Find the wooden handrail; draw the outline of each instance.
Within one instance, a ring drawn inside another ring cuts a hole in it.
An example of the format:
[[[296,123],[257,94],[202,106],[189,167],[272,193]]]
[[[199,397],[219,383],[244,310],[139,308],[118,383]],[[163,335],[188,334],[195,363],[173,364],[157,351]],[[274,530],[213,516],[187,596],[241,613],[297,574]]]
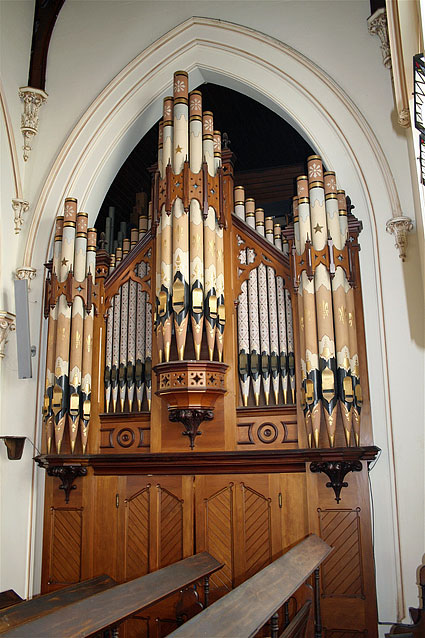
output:
[[[333,549],[313,533],[284,555],[269,565],[173,632],[167,638],[227,638],[237,636],[245,638],[252,638],[305,581],[329,554]]]
[[[32,621],[6,632],[3,636],[19,638],[39,636],[45,638],[85,638],[121,622],[138,611],[158,602],[191,584],[208,576],[224,566],[205,551],[159,570],[84,599],[36,620]]]
[[[116,581],[106,575],[102,575],[97,577],[77,583],[50,593],[39,596],[26,601],[22,601],[10,608],[4,610],[0,612],[0,635],[15,627],[42,617],[66,606],[110,588],[117,585]]]

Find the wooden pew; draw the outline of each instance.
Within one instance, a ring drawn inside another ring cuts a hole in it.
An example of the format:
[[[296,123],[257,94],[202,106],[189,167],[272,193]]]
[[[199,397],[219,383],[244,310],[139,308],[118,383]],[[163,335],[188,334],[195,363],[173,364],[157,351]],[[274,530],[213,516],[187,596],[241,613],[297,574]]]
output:
[[[143,609],[159,602],[165,598],[198,581],[203,581],[208,592],[208,580],[210,575],[224,566],[205,551],[164,568],[84,599],[37,619],[3,633],[4,637],[24,638],[28,637],[59,638],[83,638],[97,633],[109,627],[113,627]]]
[[[106,575],[102,575],[91,579],[86,580],[41,596],[15,604],[11,607],[0,612],[0,635],[13,628],[42,617],[66,606],[110,588],[117,584],[113,579]]]
[[[277,612],[294,593],[310,576],[314,572],[318,579],[318,567],[333,549],[313,533],[282,556],[170,634],[167,638],[227,638],[234,637],[253,638],[269,619],[271,619],[271,638],[279,636]],[[296,622],[296,616],[292,622],[301,623],[301,629],[288,626],[283,635],[288,638],[302,635],[304,619],[304,630],[309,617],[305,608]],[[320,614],[316,613],[316,634],[320,625]],[[317,594],[316,604],[319,598]]]

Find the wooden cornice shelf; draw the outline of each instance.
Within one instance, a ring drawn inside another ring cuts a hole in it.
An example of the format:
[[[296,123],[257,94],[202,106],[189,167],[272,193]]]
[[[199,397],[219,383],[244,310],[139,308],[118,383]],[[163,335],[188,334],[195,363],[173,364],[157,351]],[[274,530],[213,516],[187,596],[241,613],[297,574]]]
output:
[[[44,469],[65,465],[92,467],[96,475],[112,475],[145,474],[168,475],[203,474],[210,475],[232,473],[236,474],[304,472],[306,463],[317,462],[362,461],[373,461],[376,457],[380,449],[374,445],[366,447],[338,448],[257,451],[169,453],[88,455],[84,456],[70,455],[43,455],[35,457],[35,461]]]

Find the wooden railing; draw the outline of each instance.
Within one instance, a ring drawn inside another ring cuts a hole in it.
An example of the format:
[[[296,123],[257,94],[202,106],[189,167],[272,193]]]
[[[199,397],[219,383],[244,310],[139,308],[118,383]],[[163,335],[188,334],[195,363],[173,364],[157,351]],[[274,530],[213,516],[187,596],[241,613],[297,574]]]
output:
[[[278,611],[314,572],[315,588],[314,604],[315,610],[315,638],[320,638],[321,632],[319,578],[319,566],[333,549],[315,535],[311,535],[272,563],[170,634],[167,638],[223,638],[227,637],[252,638],[270,620],[270,638],[278,638],[280,629]],[[311,601],[305,604],[285,629],[281,638],[304,636],[312,605]]]
[[[185,559],[167,567],[120,585],[113,586],[106,590],[51,612],[43,617],[27,622],[4,632],[2,636],[21,638],[32,637],[55,638],[84,638],[113,627],[112,635],[118,635],[117,625],[134,614],[152,605],[198,581],[202,581],[204,585],[204,606],[208,605],[209,576],[224,566],[207,552],[203,552]]]

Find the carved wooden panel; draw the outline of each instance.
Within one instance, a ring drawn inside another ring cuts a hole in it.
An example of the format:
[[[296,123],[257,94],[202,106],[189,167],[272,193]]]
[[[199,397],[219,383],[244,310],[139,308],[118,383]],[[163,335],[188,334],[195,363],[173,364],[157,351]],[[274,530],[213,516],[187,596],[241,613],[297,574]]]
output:
[[[363,576],[361,558],[362,554],[360,528],[360,508],[352,509],[318,509],[320,532],[321,538],[335,549],[322,566],[322,596],[337,596],[353,598],[364,598]]]
[[[126,510],[125,535],[125,579],[128,580],[147,574],[149,570],[150,521],[150,484],[134,495],[125,502]]]
[[[159,540],[160,544],[159,553],[159,563],[161,568],[176,562],[183,558],[183,500],[159,485],[157,485],[160,518],[159,519]]]
[[[83,508],[73,508],[51,507],[51,530],[50,555],[49,584],[72,584],[80,581],[81,575],[81,569],[82,515]]]
[[[237,411],[237,439],[238,449],[296,449],[298,444],[296,406],[277,406],[262,409],[254,408],[239,408]]]
[[[123,453],[148,452],[150,445],[150,414],[145,412],[144,413],[110,414],[105,414],[101,415],[100,440],[100,449],[102,454],[113,453],[125,454]]]
[[[242,500],[243,508],[243,519],[244,543],[246,567],[245,578],[249,578],[270,563],[272,556],[271,529],[271,513],[270,509],[271,499],[257,492],[243,483],[241,483]]]
[[[233,583],[233,545],[234,541],[233,526],[233,495],[234,483],[229,483],[226,487],[216,492],[209,497],[204,499],[205,533],[206,550],[218,560],[224,563],[224,567],[220,570],[211,576],[210,583],[211,588],[217,588],[229,591],[232,587]]]

